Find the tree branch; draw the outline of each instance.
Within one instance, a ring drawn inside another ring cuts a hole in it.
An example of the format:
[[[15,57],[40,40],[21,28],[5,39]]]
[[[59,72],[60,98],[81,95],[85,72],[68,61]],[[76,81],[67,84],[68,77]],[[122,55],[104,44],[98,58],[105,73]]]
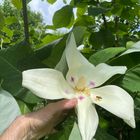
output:
[[[102,16],[104,23],[104,27],[107,29],[108,28],[106,19],[105,14],[102,14]]]
[[[28,21],[27,8],[26,0],[22,0],[23,10],[23,17],[24,25],[24,29],[25,39],[26,43],[29,43],[29,32]]]

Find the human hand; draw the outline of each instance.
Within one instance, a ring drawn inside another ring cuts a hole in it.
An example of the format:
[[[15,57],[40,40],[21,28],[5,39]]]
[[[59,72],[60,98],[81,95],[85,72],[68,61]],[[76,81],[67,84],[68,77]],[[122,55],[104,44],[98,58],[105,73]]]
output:
[[[35,112],[30,113],[25,115],[23,115],[17,118],[11,125],[3,134],[0,138],[0,140],[36,140],[46,135],[50,134],[55,126],[61,121],[62,121],[65,116],[67,111],[75,107],[77,103],[77,101],[76,99],[73,99],[69,100],[65,100],[59,101],[55,103],[51,103],[49,104],[45,107]]]

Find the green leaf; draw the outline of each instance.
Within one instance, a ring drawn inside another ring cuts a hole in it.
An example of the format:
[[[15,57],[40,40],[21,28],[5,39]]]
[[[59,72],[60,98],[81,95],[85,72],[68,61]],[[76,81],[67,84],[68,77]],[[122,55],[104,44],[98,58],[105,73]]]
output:
[[[76,13],[77,17],[79,17],[85,14],[87,10],[87,6],[81,8],[79,8],[81,7],[77,8],[77,12]]]
[[[103,47],[101,48],[113,47],[115,43],[115,38],[111,31],[107,29],[102,29],[98,32],[92,33],[89,40],[91,44],[92,44],[94,48],[100,48]]]
[[[44,43],[40,44],[43,46],[45,44],[46,45],[60,38],[61,36],[50,34],[46,35],[41,41]]]
[[[108,11],[109,10],[101,7],[89,7],[88,10],[88,15],[97,16],[100,14],[102,14]]]
[[[22,114],[25,114],[31,112],[31,111],[25,103],[19,100],[18,103],[19,106]]]
[[[58,0],[47,0],[48,3],[53,4]]]
[[[21,73],[17,68],[13,66],[10,62],[0,55],[0,68],[1,66],[0,72],[0,76],[2,79],[3,80],[2,85],[3,88],[8,90],[9,91],[13,94],[15,94],[20,90],[21,86]]]
[[[78,140],[82,140],[80,132],[77,124],[75,123],[74,122],[73,128],[69,137],[69,140],[74,140],[74,139]]]
[[[131,136],[130,137],[129,136],[130,140],[139,140],[140,136],[140,132],[139,134],[140,128],[140,123],[137,123],[137,128],[135,129],[131,132]]]
[[[13,16],[8,16],[10,17],[6,17],[5,20],[6,25],[10,25],[17,22],[17,18]]]
[[[50,53],[49,57],[44,57],[44,60],[42,62],[48,66],[52,68],[54,68],[57,64],[61,58],[62,55],[66,45],[66,35],[64,38],[60,39],[55,43],[57,44],[54,43],[51,47],[50,44],[45,47],[44,49],[48,50],[47,49],[47,48],[50,49],[51,53]],[[45,52],[44,53],[45,55]]]
[[[68,67],[66,59],[65,51],[64,51],[60,60],[56,66],[55,65],[55,69],[62,72],[65,77],[68,70]]]
[[[6,27],[3,27],[2,31],[10,38],[12,38],[13,34],[13,31]]]
[[[74,33],[75,39],[77,46],[81,45],[83,42],[84,36],[86,32],[86,30],[87,28],[83,26],[77,26],[73,28],[72,31]]]
[[[23,9],[22,8],[22,0],[12,0],[12,4],[19,10]]]
[[[118,139],[109,134],[104,130],[100,128],[98,128],[95,136],[96,140],[116,140]]]
[[[140,92],[140,64],[139,64],[134,67],[128,70],[125,75],[120,85],[124,88],[132,92]]]
[[[77,18],[75,23],[74,26],[83,26],[88,27],[89,26],[93,26],[93,24],[95,24],[93,17],[85,15],[83,15]]]
[[[27,0],[27,4],[28,3],[33,0]]]
[[[137,92],[135,95],[136,95],[134,100],[135,102],[135,117],[136,121],[140,121],[140,93]]]
[[[62,127],[61,125],[61,130],[58,125],[58,128],[60,130],[55,133],[51,135],[46,139],[49,140],[68,140],[70,133],[72,129],[71,121],[66,122],[65,124],[65,121]]]
[[[11,94],[4,90],[0,89],[0,111],[1,109],[0,118],[0,135],[12,122],[13,120],[14,122],[15,118],[21,114],[20,111],[19,107],[16,101]]]
[[[42,101],[43,99],[40,98],[35,95],[30,91],[24,88],[21,88],[20,92],[21,93],[16,96],[19,100],[20,99],[26,103],[31,104],[35,104]]]
[[[136,52],[140,52],[140,41],[137,42],[130,47],[132,48],[130,48],[120,55],[121,56],[132,53]]]
[[[92,64],[97,65],[97,64],[106,62],[112,58],[113,58],[117,55],[126,50],[126,49],[122,47],[116,47],[118,48],[111,47],[113,48],[108,48],[97,52],[90,56],[89,60]]]
[[[69,26],[74,16],[73,13],[73,8],[71,6],[67,5],[67,6],[62,7],[60,10],[56,11],[53,17],[53,23],[56,28],[67,27]]]
[[[4,21],[4,17],[2,12],[1,11],[0,9],[0,29],[4,28],[3,27],[5,22]]]
[[[40,67],[44,67],[34,55],[34,54],[30,47],[23,43],[20,43],[16,45],[9,48],[0,50],[0,77],[3,81],[2,83],[2,87],[8,91],[12,94],[16,96],[17,95],[21,92],[22,88],[21,84],[22,80],[22,71],[28,69]]]
[[[67,0],[63,0],[63,3],[66,4],[67,4]]]

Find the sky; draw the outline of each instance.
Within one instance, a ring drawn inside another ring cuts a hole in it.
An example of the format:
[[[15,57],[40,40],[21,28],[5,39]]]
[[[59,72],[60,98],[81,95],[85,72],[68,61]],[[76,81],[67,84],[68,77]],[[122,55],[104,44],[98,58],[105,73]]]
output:
[[[47,0],[42,1],[40,0],[32,0],[29,4],[29,5],[33,11],[37,12],[37,11],[41,13],[45,22],[45,23],[50,24],[52,24],[52,18],[55,12],[56,11],[65,5],[63,2],[63,0],[58,0],[52,5],[47,2]],[[67,0],[68,2],[71,0]]]
[[[55,12],[56,11],[65,5],[63,2],[63,0],[57,0],[53,5],[48,3],[47,0],[42,1],[40,0],[32,0],[28,5],[30,6],[32,11],[36,12],[40,12],[42,15],[45,23],[50,25],[51,23],[52,25],[52,19],[53,15]],[[67,0],[68,4],[70,1],[71,0]],[[2,1],[4,0],[0,0],[0,4]]]

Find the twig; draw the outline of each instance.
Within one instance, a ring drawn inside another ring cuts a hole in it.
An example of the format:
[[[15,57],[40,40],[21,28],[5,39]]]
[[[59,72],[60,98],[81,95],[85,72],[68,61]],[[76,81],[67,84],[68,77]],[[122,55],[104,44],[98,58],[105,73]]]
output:
[[[105,14],[102,14],[103,22],[104,20],[104,26],[106,30],[108,28],[107,24],[107,20],[106,19]]]
[[[30,44],[29,43],[29,33],[28,20],[27,11],[27,7],[26,0],[22,0],[23,10],[23,14],[24,28],[25,39],[26,43]]]

